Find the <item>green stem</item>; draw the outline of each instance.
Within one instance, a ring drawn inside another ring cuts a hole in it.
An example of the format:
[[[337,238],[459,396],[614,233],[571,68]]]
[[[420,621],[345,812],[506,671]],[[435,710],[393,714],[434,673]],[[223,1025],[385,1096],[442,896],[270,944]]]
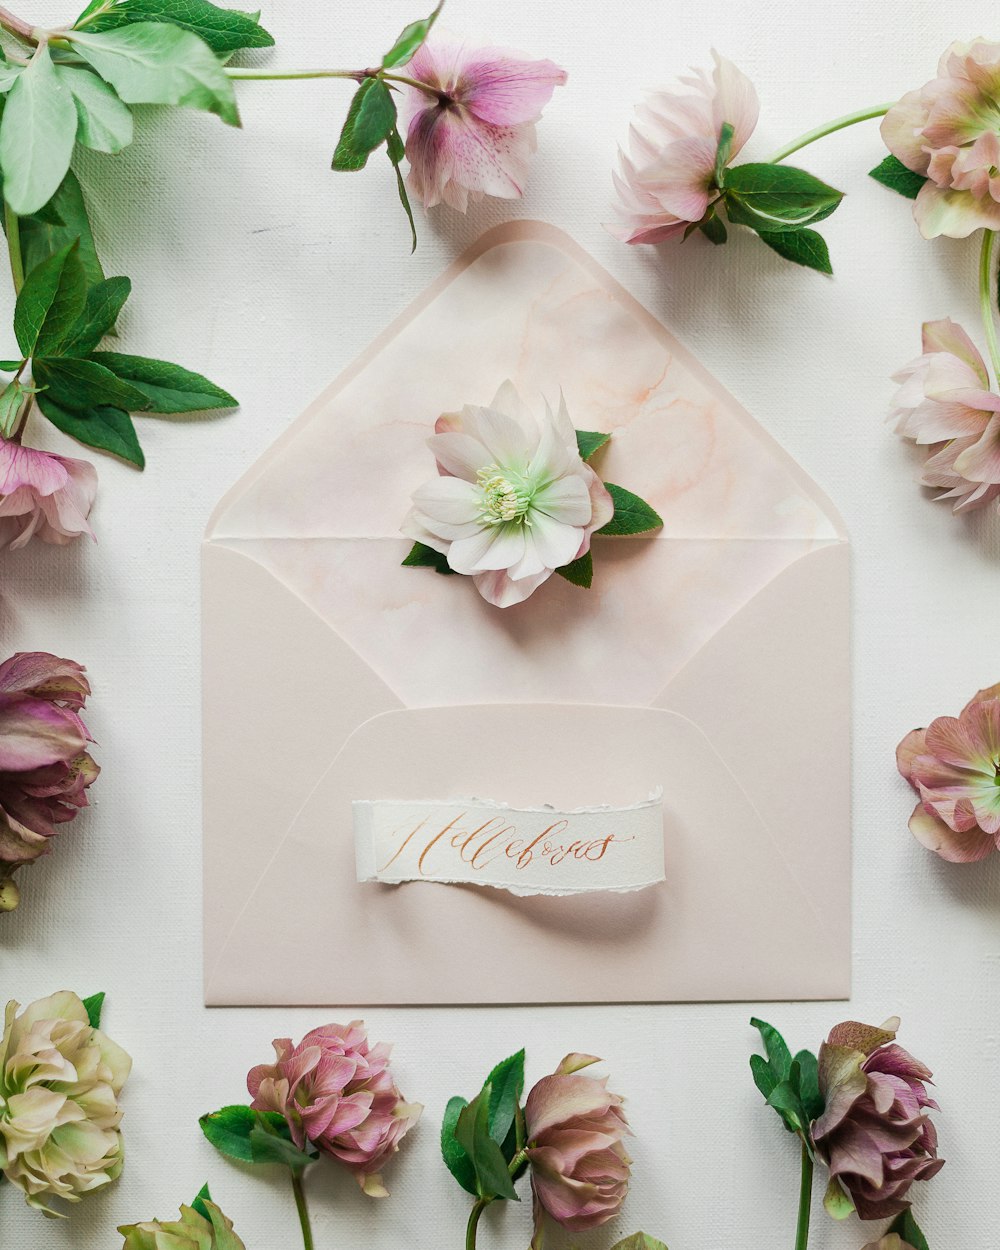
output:
[[[826,136],[858,123],[884,116],[895,102],[891,102],[850,113],[813,129],[800,136],[780,149],[769,158],[769,163],[778,163],[802,148]]]
[[[489,1203],[489,1199],[479,1198],[471,1210],[467,1227],[465,1244],[466,1250],[476,1250],[478,1226],[483,1212]]]
[[[803,1143],[801,1154],[801,1172],[799,1205],[795,1246],[795,1250],[807,1250],[809,1234],[811,1210],[814,1165],[813,1160],[805,1143]]]
[[[1000,383],[1000,347],[998,343],[995,315],[993,271],[993,253],[997,232],[986,229],[983,233],[983,239],[980,257],[979,284],[981,311],[984,328],[995,375]]]
[[[19,219],[5,199],[3,204],[4,226],[6,232],[9,261],[15,293],[19,294],[23,286],[25,278]]]
[[[359,83],[369,78],[380,78],[386,81],[410,86],[436,99],[442,99],[442,93],[437,89],[414,78],[403,75],[390,73],[377,69],[352,71],[327,69],[310,69],[273,72],[273,71],[226,67],[225,72],[232,80],[282,81],[331,78],[352,80]]]
[[[314,1250],[314,1243],[309,1214],[303,1184],[303,1176],[301,1171],[291,1170],[292,1186],[303,1239],[304,1250]]]

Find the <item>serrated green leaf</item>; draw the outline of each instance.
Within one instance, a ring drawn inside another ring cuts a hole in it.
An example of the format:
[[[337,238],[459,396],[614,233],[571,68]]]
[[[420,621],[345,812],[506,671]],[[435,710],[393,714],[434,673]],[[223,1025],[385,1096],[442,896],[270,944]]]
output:
[[[399,200],[404,209],[409,223],[412,241],[411,254],[415,252],[418,241],[414,214],[409,198],[401,167],[401,163],[405,155],[405,145],[395,125],[389,133],[387,144],[387,152],[394,169]]]
[[[816,231],[806,228],[796,230],[781,232],[758,230],[759,237],[771,248],[785,259],[825,274],[833,274],[828,247],[824,238]]]
[[[34,376],[36,381],[59,406],[73,410],[83,410],[105,406],[117,407],[127,412],[143,411],[149,407],[149,400],[142,391],[117,377],[112,371],[94,359],[71,357],[35,357]]]
[[[91,359],[107,368],[117,377],[142,394],[146,398],[145,410],[157,414],[174,414],[238,407],[238,401],[230,394],[201,375],[169,362],[143,357],[112,352],[101,351],[92,353]]]
[[[842,1220],[853,1214],[856,1208],[854,1202],[835,1178],[831,1177],[824,1195],[824,1206],[829,1215],[836,1220]]]
[[[588,589],[592,588],[594,572],[592,552],[588,551],[582,556],[566,565],[557,568],[555,572],[573,585]]]
[[[8,92],[0,122],[0,166],[4,181],[4,195],[12,210],[20,217],[40,210],[55,194],[69,168],[77,131],[77,112],[71,95],[59,78],[47,45],[43,43]]]
[[[396,126],[397,114],[395,102],[386,83],[378,78],[366,78],[353,97],[345,123],[333,157],[332,168],[338,171],[356,171],[364,168],[371,153],[388,140]]]
[[[255,16],[245,11],[219,7],[205,0],[122,0],[114,8],[85,23],[88,30],[99,32],[144,22],[165,23],[188,30],[200,38],[219,56],[228,56],[241,49],[272,47],[275,39],[260,25]],[[77,27],[84,23],[85,14],[78,19]]]
[[[915,1250],[929,1250],[929,1245],[910,1208],[898,1215],[889,1227],[888,1232],[897,1234],[901,1239]]]
[[[86,282],[78,256],[78,242],[68,244],[29,272],[15,305],[14,330],[18,345],[25,357],[33,356],[41,343],[46,350],[55,350],[83,311],[86,295]]]
[[[93,352],[103,338],[113,330],[121,311],[131,292],[131,282],[127,277],[119,276],[102,281],[88,289],[83,313],[68,334],[62,345],[62,354],[73,356],[88,356]]]
[[[204,1219],[209,1220],[210,1218],[208,1210],[206,1206],[206,1202],[211,1202],[211,1194],[207,1182],[196,1196],[191,1204],[192,1208]]]
[[[595,454],[611,440],[611,434],[599,432],[576,430],[576,437],[578,450],[581,457],[585,462],[589,461]]]
[[[78,116],[77,140],[84,146],[103,153],[115,154],[121,151],[133,141],[134,127],[132,114],[111,86],[90,69],[58,64],[56,72],[73,97]]]
[[[722,245],[728,241],[728,232],[722,219],[714,214],[697,223],[697,228],[713,245]]]
[[[98,256],[82,190],[74,173],[70,171],[64,179],[54,197],[42,212],[21,219],[21,238],[26,270],[30,271],[71,242],[78,241],[80,258],[88,283],[99,283],[105,276]]]
[[[483,1198],[519,1201],[508,1171],[508,1166],[499,1146],[490,1135],[488,1123],[490,1090],[488,1084],[473,1101],[460,1111],[455,1128],[455,1138],[467,1155],[475,1172],[478,1195]]]
[[[255,1111],[247,1105],[231,1105],[200,1117],[199,1123],[206,1138],[221,1153],[227,1157],[246,1163],[253,1163],[254,1157],[249,1135],[257,1124]]]
[[[408,63],[425,40],[443,8],[444,0],[441,0],[429,17],[413,22],[406,26],[382,61],[383,68],[389,69],[398,67]]]
[[[927,178],[909,169],[895,156],[890,154],[874,169],[870,171],[869,176],[888,188],[910,199],[915,199],[926,182]]]
[[[438,573],[444,575],[452,575],[456,572],[449,566],[445,555],[417,541],[401,564],[405,567],[421,567],[432,568]]]
[[[768,1063],[778,1083],[787,1080],[790,1072],[792,1061],[791,1053],[784,1039],[778,1030],[766,1022],[757,1018],[752,1018],[749,1024],[760,1032]]]
[[[726,168],[731,157],[733,140],[735,131],[734,126],[728,122],[724,122],[721,128],[715,158],[715,183],[717,187],[722,188],[725,182]]]
[[[48,391],[37,395],[37,405],[44,416],[57,428],[85,445],[108,452],[142,469],[146,462],[130,416],[126,411],[104,406],[82,411],[64,409],[54,401]]]
[[[729,169],[726,176],[725,199],[727,213],[732,223],[747,225],[754,229],[775,232],[794,230],[820,221],[835,211],[844,195],[806,171],[783,164],[749,163]]]
[[[502,1149],[515,1122],[517,1110],[520,1106],[524,1088],[525,1051],[523,1049],[495,1066],[488,1077],[484,1087],[489,1089],[488,1110],[488,1132]],[[512,1152],[507,1162],[514,1157]]]
[[[460,1114],[468,1104],[466,1099],[455,1095],[447,1104],[441,1127],[441,1150],[444,1161],[452,1175],[462,1188],[474,1196],[478,1196],[475,1170],[465,1150],[455,1138],[455,1131]]]
[[[101,1024],[101,1019],[103,1007],[106,995],[103,991],[82,1000],[83,1005],[87,1013],[90,1026],[95,1029],[99,1029]]]
[[[233,85],[219,60],[205,42],[189,30],[159,22],[146,21],[105,32],[73,31],[70,36],[73,47],[117,93],[126,104],[161,104],[201,109],[217,115],[229,125],[240,125]]]
[[[625,536],[645,533],[662,527],[663,523],[662,519],[650,505],[633,493],[619,486],[606,482],[605,486],[612,498],[615,508],[613,518],[597,532],[607,536]]]
[[[662,1242],[642,1232],[638,1232],[616,1243],[612,1250],[668,1250],[667,1246]]]

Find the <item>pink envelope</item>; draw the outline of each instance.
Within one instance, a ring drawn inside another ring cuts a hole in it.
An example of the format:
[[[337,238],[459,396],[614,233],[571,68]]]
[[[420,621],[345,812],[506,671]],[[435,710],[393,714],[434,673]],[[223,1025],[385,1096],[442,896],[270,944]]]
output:
[[[558,229],[520,222],[487,233],[336,381],[220,502],[204,542],[205,992],[208,1004],[440,1004],[842,998],[850,994],[849,555],[845,528],[828,500],[775,442],[648,312]],[[525,603],[502,611],[483,602],[469,579],[400,566],[410,546],[398,531],[413,491],[435,471],[426,443],[438,414],[489,400],[508,377],[532,404],[564,394],[576,427],[613,433],[598,470],[652,502],[666,525],[650,537],[594,539],[595,587],[587,592],[555,576]],[[526,897],[471,885],[358,883],[354,866],[353,800],[452,800],[475,796],[517,806],[581,807],[634,804],[663,787],[666,882],[638,892]]]

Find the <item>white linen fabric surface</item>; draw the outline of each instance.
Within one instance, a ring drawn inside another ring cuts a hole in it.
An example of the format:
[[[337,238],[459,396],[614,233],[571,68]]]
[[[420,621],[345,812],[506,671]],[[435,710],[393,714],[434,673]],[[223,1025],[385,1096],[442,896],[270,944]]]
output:
[[[0,557],[2,651],[45,649],[86,662],[95,689],[87,719],[99,743],[95,806],[61,834],[53,856],[23,875],[23,908],[0,922],[0,992],[25,1002],[61,988],[108,992],[105,1027],[136,1059],[124,1100],[127,1164],[122,1182],[87,1200],[66,1223],[45,1222],[7,1185],[0,1192],[0,1243],[23,1250],[102,1250],[118,1244],[115,1224],[171,1214],[207,1180],[250,1248],[299,1245],[288,1181],[227,1163],[200,1137],[198,1114],[245,1097],[245,1071],[270,1056],[270,1039],[357,1014],[348,1003],[335,1010],[205,1010],[201,1005],[198,544],[212,505],[305,406],[469,241],[508,215],[537,217],[566,228],[702,359],[831,496],[847,520],[855,549],[855,983],[852,1003],[376,1010],[365,1013],[374,1039],[392,1041],[403,1093],[426,1104],[426,1115],[386,1174],[393,1196],[376,1202],[325,1163],[308,1177],[318,1248],[460,1246],[469,1203],[439,1162],[437,1128],[448,1096],[473,1092],[492,1063],[525,1044],[531,1082],[575,1049],[602,1055],[634,1127],[634,1187],[621,1219],[600,1232],[553,1242],[599,1250],[640,1226],[678,1249],[791,1244],[797,1191],[797,1149],[751,1084],[752,1010],[775,1022],[795,1047],[815,1047],[839,1019],[902,1016],[901,1042],[936,1071],[943,1173],[914,1196],[933,1250],[986,1246],[997,1225],[996,1159],[1000,1150],[1000,860],[950,867],[917,846],[905,829],[912,795],[894,770],[893,748],[907,729],[960,708],[976,689],[997,681],[1000,526],[991,513],[957,519],[914,484],[919,457],[883,425],[892,372],[918,352],[921,321],[951,315],[979,338],[975,241],[922,241],[905,202],[865,176],[884,154],[873,122],[828,139],[793,159],[849,192],[841,211],[824,225],[837,273],[832,282],[787,264],[742,230],[721,250],[695,238],[683,247],[625,248],[601,229],[611,215],[610,170],[637,98],[720,48],[754,79],[763,117],[745,157],[760,157],[820,121],[897,96],[927,80],[951,39],[998,34],[981,2],[768,0],[743,8],[711,0],[629,0],[615,7],[593,0],[448,0],[448,25],[558,61],[570,71],[539,126],[540,147],[524,201],[418,216],[420,248],[413,258],[387,161],[355,176],[331,174],[328,161],[351,94],[345,82],[241,83],[242,132],[201,114],[145,112],[135,145],[119,158],[80,161],[107,270],[132,275],[136,292],[122,320],[122,350],[162,356],[206,373],[243,399],[240,412],[210,419],[139,419],[150,465],[144,473],[101,459],[96,546],[38,547]],[[259,60],[276,66],[365,65],[431,0],[268,0],[264,17],[279,47]],[[486,1213],[479,1245],[509,1250],[528,1244],[528,1203]],[[876,1231],[853,1220],[836,1226],[821,1212],[817,1183],[812,1250],[858,1250]],[[48,1],[15,8],[41,24],[75,12]],[[55,430],[32,427],[32,440],[77,455]],[[815,803],[823,803],[823,759],[814,760]],[[337,952],[304,946],[300,958],[337,960]],[[10,292],[0,292],[0,326],[10,327]]]

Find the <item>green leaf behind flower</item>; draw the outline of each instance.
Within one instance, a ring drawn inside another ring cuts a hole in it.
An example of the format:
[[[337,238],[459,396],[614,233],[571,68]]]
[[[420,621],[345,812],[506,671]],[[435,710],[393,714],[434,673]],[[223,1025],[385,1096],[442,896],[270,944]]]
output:
[[[455,1095],[447,1104],[441,1127],[441,1152],[446,1166],[461,1187],[474,1196],[478,1196],[475,1170],[465,1150],[456,1139],[455,1132],[459,1117],[468,1104],[467,1099]]]
[[[83,13],[75,25],[94,32],[105,31],[139,23],[166,23],[189,31],[200,38],[219,56],[228,56],[238,50],[273,46],[275,40],[260,24],[255,15],[240,10],[220,7],[205,0],[122,0],[111,9],[88,20],[88,10]],[[90,10],[101,7],[103,0],[97,0]]]
[[[95,1029],[100,1029],[103,1006],[106,996],[105,992],[100,992],[82,1000],[83,1005],[87,1013],[90,1026]]]
[[[606,482],[605,486],[612,498],[615,509],[612,519],[597,532],[602,535],[611,536],[626,536],[644,533],[660,528],[663,524],[662,519],[651,506],[638,496],[622,487]]]
[[[63,409],[46,390],[38,395],[37,404],[43,415],[60,430],[85,445],[113,454],[141,469],[145,467],[145,461],[131,417],[128,412],[105,405],[83,410]]]
[[[246,1163],[261,1165],[278,1163],[296,1170],[304,1168],[318,1157],[318,1152],[300,1151],[292,1141],[290,1131],[283,1117],[276,1113],[258,1111],[243,1105],[232,1105],[200,1117],[199,1123],[205,1136],[214,1147],[227,1157]]]
[[[210,1221],[210,1217],[209,1212],[205,1204],[212,1201],[209,1187],[207,1182],[201,1189],[192,1202],[191,1207],[204,1219]]]
[[[868,175],[884,186],[910,199],[915,199],[926,182],[927,178],[909,169],[894,155],[890,154],[875,168]]]
[[[755,1084],[767,1102],[778,1114],[787,1130],[800,1136],[811,1150],[809,1125],[823,1112],[824,1104],[819,1088],[817,1059],[811,1052],[801,1051],[793,1057],[782,1035],[772,1025],[755,1018],[750,1022],[760,1032],[766,1055],[755,1054],[750,1057],[750,1065]]]
[[[585,462],[589,461],[596,453],[610,441],[612,435],[608,433],[576,430],[576,435],[578,450],[581,457]]]
[[[907,1209],[898,1216],[889,1227],[888,1232],[897,1234],[904,1242],[913,1247],[913,1250],[929,1250],[929,1245],[911,1210]]]
[[[717,187],[722,188],[724,184],[726,175],[726,168],[730,159],[734,134],[734,126],[728,122],[724,122],[720,130],[719,140],[716,152],[715,163],[715,183]]]
[[[408,194],[404,177],[402,171],[402,162],[405,155],[405,145],[400,135],[398,128],[394,125],[387,138],[387,152],[394,171],[396,181],[398,197],[407,217],[411,234],[411,255],[416,249],[418,240],[414,215]]]
[[[638,1232],[614,1244],[613,1250],[668,1250],[667,1246],[662,1242],[642,1232]]]
[[[516,1126],[516,1120],[524,1090],[525,1076],[525,1052],[523,1049],[496,1066],[489,1075],[484,1087],[489,1089],[488,1108],[488,1130],[491,1137],[500,1145],[508,1164],[517,1150],[511,1149],[509,1155],[504,1148],[509,1141]]]
[[[438,573],[444,575],[452,575],[456,572],[448,565],[446,556],[424,544],[417,541],[401,564],[405,567],[423,567],[432,568]]]
[[[478,1096],[459,1112],[454,1131],[455,1139],[466,1153],[475,1173],[477,1195],[482,1198],[520,1201],[508,1170],[508,1163],[489,1130],[489,1109],[491,1090],[488,1082]]]
[[[841,202],[844,194],[804,170],[782,164],[748,163],[727,170],[725,186],[725,203],[730,222],[773,232],[796,230],[824,219],[834,212]]]
[[[364,168],[372,152],[386,142],[396,127],[397,115],[396,105],[388,86],[381,78],[370,77],[365,79],[353,97],[345,123],[333,157],[332,168],[338,171],[356,171]]]
[[[382,63],[383,68],[388,69],[399,67],[409,62],[426,39],[444,6],[444,0],[440,1],[428,18],[415,21],[406,26],[390,49],[383,58]]]
[[[566,565],[557,568],[555,572],[573,585],[588,589],[592,588],[594,572],[592,552],[588,550],[584,555]]]

